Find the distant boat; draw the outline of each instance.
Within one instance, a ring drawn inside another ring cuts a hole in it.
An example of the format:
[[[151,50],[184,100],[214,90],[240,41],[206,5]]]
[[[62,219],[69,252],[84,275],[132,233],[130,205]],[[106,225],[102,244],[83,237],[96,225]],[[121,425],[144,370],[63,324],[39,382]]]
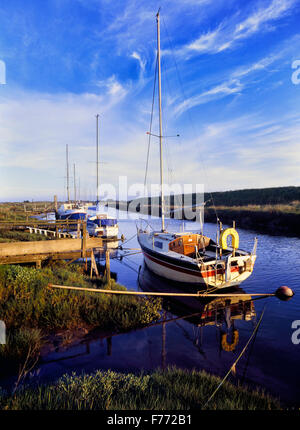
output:
[[[64,203],[58,208],[57,213],[57,218],[61,220],[85,220],[87,217],[87,211],[85,208],[74,203]]]
[[[91,204],[83,204],[76,201],[76,193],[75,170],[75,164],[74,167],[74,200],[72,203],[70,199],[69,176],[69,164],[68,143],[66,146],[66,156],[67,178],[67,198],[68,202],[61,205],[58,209],[56,213],[56,218],[60,220],[85,220],[87,217],[87,207]]]
[[[166,231],[165,224],[163,181],[162,123],[161,106],[161,77],[160,54],[160,26],[159,22],[160,16],[157,12],[157,45],[159,108],[159,130],[160,149],[161,221],[161,231],[151,231],[147,228],[137,228],[137,238],[143,253],[145,263],[150,270],[161,277],[183,284],[193,284],[207,289],[237,286],[247,279],[252,273],[256,257],[256,239],[252,252],[244,251],[239,248],[239,236],[234,227],[223,230],[220,222],[220,239],[216,242],[200,233],[186,232],[171,233]],[[228,246],[227,242],[228,236],[232,236],[232,246]]]
[[[98,138],[99,134],[98,129],[98,124],[99,116],[97,113],[96,118],[96,189],[97,199],[96,205],[89,206],[87,209],[87,228],[90,235],[95,236],[107,238],[117,238],[118,234],[118,223],[116,218],[110,216],[106,213],[103,212],[103,209],[99,200],[99,147]]]
[[[117,238],[118,234],[118,222],[116,218],[109,216],[101,210],[100,202],[97,206],[90,206],[87,210],[88,217],[87,220],[87,228],[90,235],[95,236],[107,238]]]

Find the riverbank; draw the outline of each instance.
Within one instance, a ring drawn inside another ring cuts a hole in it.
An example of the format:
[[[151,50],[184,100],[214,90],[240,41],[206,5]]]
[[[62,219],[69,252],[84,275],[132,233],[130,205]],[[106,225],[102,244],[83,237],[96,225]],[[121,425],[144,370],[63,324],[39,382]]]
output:
[[[259,233],[279,236],[300,237],[300,211],[298,203],[287,205],[261,205],[257,206],[253,205],[243,206],[209,206],[204,208],[204,222],[216,223],[218,217],[222,223],[232,225],[232,221],[236,221],[237,228],[239,227],[248,230],[253,230]],[[160,212],[160,207],[154,204],[151,207],[147,204],[136,201],[132,201],[127,203],[121,202],[115,202],[114,205],[118,209],[145,215],[153,215],[157,216]],[[174,213],[166,213],[166,218],[174,218]],[[175,217],[179,219],[179,212],[175,212]],[[189,221],[192,214],[189,209]],[[110,202],[108,206],[113,207],[113,203]],[[182,219],[186,219],[182,213]],[[178,211],[178,207],[174,209]]]
[[[22,266],[0,266],[0,319],[6,323],[6,344],[0,346],[0,377],[5,377],[9,374],[13,375],[23,369],[23,375],[38,362],[41,349],[51,337],[53,343],[53,337],[61,338],[61,333],[65,332],[69,342],[72,341],[72,332],[76,337],[80,328],[88,332],[96,328],[113,332],[123,332],[142,327],[160,318],[161,299],[154,300],[143,297],[122,296],[56,289],[48,288],[49,283],[74,286],[78,287],[126,290],[123,286],[116,283],[113,278],[108,285],[104,277],[92,280],[86,275],[83,267],[78,264],[67,265],[62,262],[56,262],[40,269]]]
[[[220,207],[210,208],[205,208],[204,215],[205,222],[216,222],[216,212],[222,223],[231,225],[234,220],[238,228],[239,227],[248,230],[252,230],[264,234],[295,237],[300,237],[300,213],[284,211],[275,207],[259,208],[255,209],[244,207]]]
[[[23,387],[12,395],[0,391],[0,409],[11,410],[161,410],[189,410],[202,409],[208,399],[220,383],[221,379],[202,371],[188,371],[175,368],[169,368],[165,370],[157,370],[149,374],[136,375],[119,373],[111,371],[98,371],[92,374],[72,375],[65,375],[54,383],[47,385],[41,385],[33,387]],[[275,399],[259,390],[252,390],[225,382],[208,404],[205,409],[218,410],[276,410],[281,409],[280,403]]]

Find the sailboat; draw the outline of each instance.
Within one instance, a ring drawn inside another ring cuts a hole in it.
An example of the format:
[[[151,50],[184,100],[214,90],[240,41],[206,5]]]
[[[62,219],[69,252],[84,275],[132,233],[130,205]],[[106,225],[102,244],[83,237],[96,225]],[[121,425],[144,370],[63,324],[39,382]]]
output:
[[[152,272],[162,277],[177,283],[194,285],[208,290],[236,286],[242,283],[252,274],[256,258],[257,239],[255,239],[253,248],[251,252],[239,249],[239,236],[235,228],[229,228],[223,229],[220,222],[219,227],[219,241],[214,241],[201,233],[185,232],[171,233],[166,231],[165,226],[164,194],[163,181],[162,114],[161,103],[161,73],[160,50],[160,16],[159,11],[156,16],[157,26],[157,49],[159,108],[159,131],[160,153],[160,190],[161,212],[161,231],[153,231],[148,228],[137,227],[137,238],[144,256],[145,263]],[[233,243],[229,247],[228,240],[230,236]]]
[[[75,167],[74,163],[74,200],[72,203],[70,199],[69,175],[69,163],[68,144],[66,144],[66,157],[67,179],[67,198],[68,202],[61,205],[58,209],[56,213],[56,218],[62,220],[85,220],[87,215],[87,205],[83,205],[78,203],[76,197],[76,190]]]
[[[117,238],[118,234],[118,222],[116,218],[108,216],[108,214],[104,212],[99,201],[99,113],[96,116],[96,182],[96,193],[97,193],[95,206],[89,206],[87,209],[87,228],[90,235],[99,237],[103,237],[108,239],[112,239]]]

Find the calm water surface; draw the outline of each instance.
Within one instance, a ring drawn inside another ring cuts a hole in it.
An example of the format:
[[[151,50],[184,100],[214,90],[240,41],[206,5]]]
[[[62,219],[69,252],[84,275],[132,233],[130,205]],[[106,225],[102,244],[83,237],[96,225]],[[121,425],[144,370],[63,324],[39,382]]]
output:
[[[300,405],[299,369],[300,355],[300,344],[296,345],[292,343],[292,322],[300,319],[300,240],[296,238],[274,237],[240,229],[237,226],[240,237],[240,248],[248,250],[252,249],[255,235],[258,237],[257,259],[252,276],[240,286],[245,294],[244,300],[239,304],[228,306],[221,299],[213,300],[209,303],[200,302],[196,299],[164,303],[165,312],[160,323],[150,327],[124,334],[116,334],[109,338],[97,337],[68,348],[59,350],[46,356],[35,374],[41,380],[55,379],[65,373],[110,369],[127,372],[145,371],[173,365],[186,369],[202,369],[224,376],[240,353],[251,335],[264,307],[265,311],[263,319],[254,341],[238,363],[236,376],[231,376],[232,381],[242,380],[249,385],[260,386],[287,403]],[[141,269],[138,284],[138,272],[143,263],[142,253],[124,257],[122,261],[111,259],[111,270],[117,273],[117,281],[131,289],[141,289],[146,290],[164,288],[172,290],[167,283],[152,276],[147,270]],[[135,214],[130,215],[131,219],[124,219],[124,212],[118,214],[120,235],[124,234],[128,241],[122,246],[130,248],[137,248]],[[283,302],[273,297],[249,302],[251,293],[272,293],[281,285],[287,285],[294,290],[295,296],[287,302]],[[234,351],[222,350],[221,341],[223,335],[228,333],[228,342],[232,340],[233,329],[238,335],[238,342]],[[212,224],[206,224],[203,233],[215,239],[216,226]],[[179,231],[182,222],[168,219],[168,228],[172,231]],[[196,230],[198,224],[191,222],[185,222],[185,230]],[[160,229],[160,220],[152,218],[151,225],[155,228]]]

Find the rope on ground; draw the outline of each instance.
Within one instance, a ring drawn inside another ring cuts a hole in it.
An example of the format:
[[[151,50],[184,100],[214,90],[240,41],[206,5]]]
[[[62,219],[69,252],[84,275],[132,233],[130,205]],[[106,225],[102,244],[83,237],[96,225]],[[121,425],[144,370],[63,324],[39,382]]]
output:
[[[212,394],[206,402],[202,408],[203,410],[215,395],[220,388],[228,377],[231,372],[235,370],[235,367],[237,363],[240,359],[244,353],[252,339],[254,337],[258,330],[260,325],[265,311],[265,306],[261,314],[259,321],[254,330],[248,341],[238,357],[230,368],[226,375],[225,376]]]

